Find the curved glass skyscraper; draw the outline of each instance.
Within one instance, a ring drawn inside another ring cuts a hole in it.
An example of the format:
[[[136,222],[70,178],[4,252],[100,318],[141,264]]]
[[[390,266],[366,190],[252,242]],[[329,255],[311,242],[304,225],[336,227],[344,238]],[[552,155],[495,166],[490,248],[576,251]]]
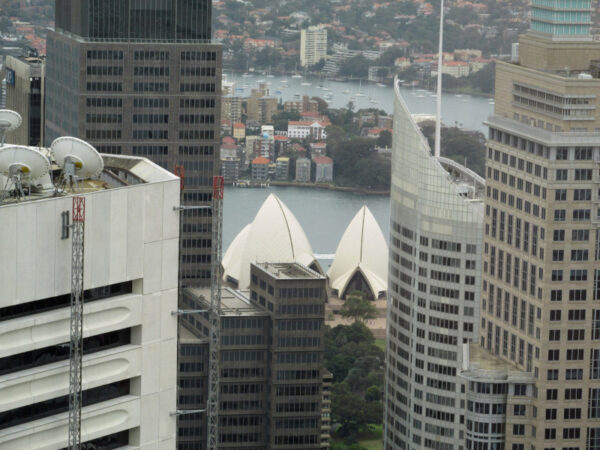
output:
[[[464,446],[464,381],[457,376],[462,366],[462,344],[477,339],[481,281],[480,276],[484,180],[472,171],[449,159],[433,157],[427,142],[407,108],[396,84],[394,122],[392,170],[390,255],[387,326],[387,361],[384,430],[384,449],[428,448],[450,450]]]

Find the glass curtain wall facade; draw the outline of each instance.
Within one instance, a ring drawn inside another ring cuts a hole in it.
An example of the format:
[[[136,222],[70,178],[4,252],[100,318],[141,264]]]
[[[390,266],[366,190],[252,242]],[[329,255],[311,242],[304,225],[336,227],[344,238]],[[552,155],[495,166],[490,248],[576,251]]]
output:
[[[408,110],[396,82],[392,163],[391,222],[387,331],[384,434],[384,449],[406,449],[429,448],[449,450],[462,448],[464,441],[464,381],[457,376],[462,364],[462,345],[477,339],[479,310],[481,249],[483,210],[479,196],[483,190],[483,179],[466,168],[443,158],[438,159],[431,155],[429,145]]]
[[[564,39],[580,39],[583,37],[589,37],[590,32],[592,7],[591,0],[532,0],[531,7],[531,31],[546,35],[550,35],[555,39],[559,40]]]
[[[211,38],[211,2],[206,0],[84,0],[77,2],[70,0],[56,0],[56,30],[76,35],[91,40],[128,40],[137,41],[141,40],[172,41],[180,42],[192,40],[209,42]]]
[[[177,164],[184,167],[185,189],[182,200],[185,205],[210,205],[212,192],[212,175],[219,173],[219,131],[222,54],[220,45],[210,43],[210,2],[190,0],[88,0],[80,2],[56,1],[56,31],[48,33],[45,138],[47,146],[58,136],[71,135],[85,139],[103,153],[145,156],[172,172]],[[188,210],[183,213],[181,260],[181,276],[184,286],[208,285],[210,278],[211,238],[211,219],[209,210]]]

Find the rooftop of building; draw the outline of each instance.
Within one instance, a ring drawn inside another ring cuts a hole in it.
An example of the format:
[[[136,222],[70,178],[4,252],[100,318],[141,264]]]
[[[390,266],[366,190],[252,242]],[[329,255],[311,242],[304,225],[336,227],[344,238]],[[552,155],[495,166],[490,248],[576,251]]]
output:
[[[421,129],[418,124],[420,122],[412,115],[411,115],[399,89],[399,83],[396,77],[395,93],[396,97],[402,106],[402,110],[406,115],[406,120],[410,121],[409,129],[414,130],[416,139],[420,142],[420,150],[427,159],[438,165],[448,174],[448,179],[454,186],[454,192],[470,203],[477,204],[480,209],[483,208],[483,202],[485,191],[485,179],[467,167],[451,159],[440,156],[436,158],[427,140],[422,133]],[[436,168],[435,177],[441,174]]]
[[[65,182],[65,170],[60,167],[50,148],[21,146],[5,144],[0,153],[5,154],[5,158],[0,165],[18,165],[24,166],[19,177],[23,186],[22,195],[16,187],[14,178],[0,172],[0,208],[9,205],[52,198],[93,193],[94,192],[127,187],[133,185],[162,182],[177,179],[177,176],[145,158],[140,157],[105,154],[99,154],[90,146],[90,154],[83,158],[85,163],[95,164],[98,170],[91,176],[78,177],[78,169],[75,169],[76,183]],[[38,174],[38,178],[30,178],[34,173]]]
[[[316,163],[314,164],[333,164],[333,160],[329,157],[325,156],[318,156],[314,158],[313,157],[313,161]]]
[[[24,53],[16,55],[7,55],[26,64],[31,65],[41,65],[44,61],[45,57],[42,55],[41,56],[36,54],[38,52],[27,51],[27,54]]]
[[[273,263],[266,262],[262,263],[252,263],[252,265],[257,267],[272,276],[280,280],[288,280],[295,279],[293,280],[310,279],[324,279],[325,277],[317,272],[305,266],[298,263]]]
[[[252,162],[253,165],[265,165],[270,163],[270,161],[268,158],[262,157],[256,157]]]
[[[250,303],[248,291],[235,290],[228,287],[221,287],[221,316],[229,316],[268,315],[265,311]],[[198,287],[196,288],[186,288],[185,292],[195,297],[203,307],[210,308],[211,287]]]
[[[533,381],[533,374],[523,371],[514,364],[504,360],[481,347],[478,342],[472,342],[468,344],[468,354],[469,368],[460,374],[468,379],[493,380],[507,380],[524,382]]]

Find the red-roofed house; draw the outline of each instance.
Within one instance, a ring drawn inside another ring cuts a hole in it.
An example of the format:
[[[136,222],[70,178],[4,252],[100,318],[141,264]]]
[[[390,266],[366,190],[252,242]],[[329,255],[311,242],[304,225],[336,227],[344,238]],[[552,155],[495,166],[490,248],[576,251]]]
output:
[[[394,64],[396,68],[405,69],[411,65],[410,59],[405,57],[399,57],[397,58],[396,59]]]
[[[256,157],[252,162],[252,166],[251,171],[252,175],[252,179],[257,180],[267,180],[268,177],[270,160],[264,157]]]
[[[470,72],[469,63],[461,61],[444,61],[442,67],[442,73],[447,74],[456,78],[461,77],[468,76]],[[437,70],[433,69],[432,72],[432,76],[437,75]]]
[[[316,182],[329,182],[333,180],[333,160],[326,156],[319,156],[312,159],[316,166],[315,179]]]
[[[321,118],[321,114],[317,111],[306,111],[300,113],[301,118],[306,121],[314,120],[318,120]]]
[[[385,128],[371,128],[367,130],[367,137],[376,139],[379,138],[381,132],[384,131],[392,132],[392,130]]]
[[[470,72],[476,72],[482,69],[489,64],[493,62],[493,60],[492,59],[480,58],[476,58],[469,60]]]
[[[233,125],[233,137],[236,139],[244,139],[246,134],[246,128],[244,123],[238,122]]]
[[[292,145],[292,149],[298,153],[300,157],[306,156],[307,151],[304,147],[297,143],[295,143]]]
[[[320,156],[325,156],[326,150],[326,143],[324,142],[317,142],[313,143],[310,143],[311,154],[312,158],[314,158]]]
[[[288,140],[287,136],[277,135],[274,136],[274,140],[275,154],[277,155],[281,155],[287,151],[288,147]]]
[[[235,144],[235,139],[230,136],[227,136],[222,139],[222,144]]]

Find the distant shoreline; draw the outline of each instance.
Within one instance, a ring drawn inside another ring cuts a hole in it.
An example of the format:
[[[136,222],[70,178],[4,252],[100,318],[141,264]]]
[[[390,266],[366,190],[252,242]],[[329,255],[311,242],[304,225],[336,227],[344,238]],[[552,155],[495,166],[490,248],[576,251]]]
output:
[[[366,78],[352,78],[338,75],[334,76],[326,75],[322,73],[310,72],[301,73],[302,76],[317,78],[323,77],[331,81],[335,81],[344,83],[355,82],[364,82],[376,84],[376,82],[370,81]],[[443,87],[441,92],[449,94],[459,94],[491,99],[495,97],[495,93],[486,93],[474,91],[469,89],[469,85],[464,87],[454,88],[449,88]],[[301,72],[297,71],[279,71],[277,72],[272,72],[272,75],[279,76],[290,76]],[[248,72],[254,75],[265,75],[267,71],[260,70],[256,70],[253,72]],[[228,69],[229,72],[240,76],[247,72]],[[393,87],[393,83],[384,82],[380,82],[386,85],[386,87]],[[428,90],[430,92],[435,92],[434,89],[430,89],[421,87],[416,88]],[[406,88],[410,88],[410,86],[402,86]]]
[[[390,192],[389,190],[385,191],[374,190],[363,188],[355,187],[337,186],[323,183],[319,184],[311,183],[301,183],[281,181],[270,181],[268,186],[289,187],[309,188],[344,192],[362,194],[366,195],[389,196]],[[267,187],[240,187],[240,189],[263,189]]]

